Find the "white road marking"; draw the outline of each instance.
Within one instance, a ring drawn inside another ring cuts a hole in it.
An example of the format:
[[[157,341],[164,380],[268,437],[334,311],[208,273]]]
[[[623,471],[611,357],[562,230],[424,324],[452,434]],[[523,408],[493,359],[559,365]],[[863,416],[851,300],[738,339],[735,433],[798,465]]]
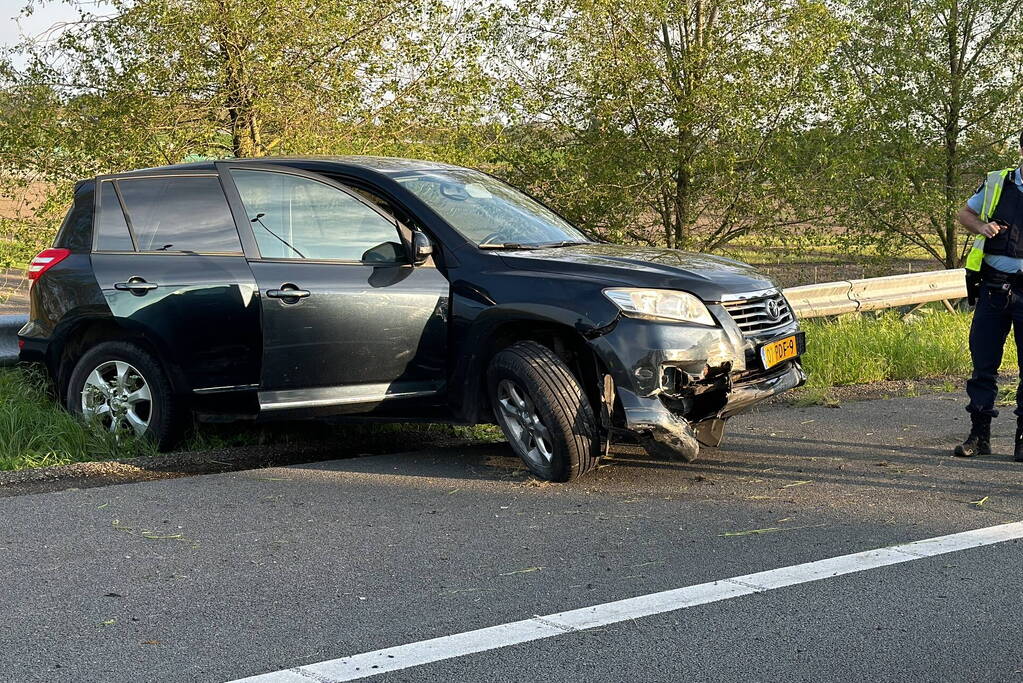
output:
[[[336,683],[366,678],[385,673],[588,629],[776,589],[1023,538],[1023,522],[1016,522],[781,568],[621,600],[398,646],[241,679],[231,683]]]

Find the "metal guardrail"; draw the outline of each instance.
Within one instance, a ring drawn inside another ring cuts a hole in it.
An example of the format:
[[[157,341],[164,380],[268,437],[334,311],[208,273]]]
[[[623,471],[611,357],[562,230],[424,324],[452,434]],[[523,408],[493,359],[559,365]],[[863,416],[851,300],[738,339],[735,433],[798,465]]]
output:
[[[28,322],[28,316],[23,314],[0,315],[0,366],[14,365],[18,362],[19,350],[17,340],[17,332]]]
[[[966,297],[965,270],[959,269],[934,271],[903,275],[815,284],[784,289],[784,293],[799,318],[808,318],[859,312],[961,298]],[[18,360],[17,332],[27,323],[27,315],[19,314],[0,315],[0,366],[14,365]]]
[[[846,313],[870,311],[909,305],[916,305],[937,301],[947,301],[966,297],[965,273],[963,269],[933,271],[894,276],[834,282],[788,288],[782,290],[799,318],[821,317]]]

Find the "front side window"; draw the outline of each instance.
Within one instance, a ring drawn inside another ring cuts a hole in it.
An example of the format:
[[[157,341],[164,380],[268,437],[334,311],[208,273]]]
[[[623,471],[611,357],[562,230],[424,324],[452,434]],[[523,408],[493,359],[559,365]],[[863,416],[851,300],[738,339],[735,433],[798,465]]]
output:
[[[317,180],[285,173],[239,169],[231,172],[263,258],[339,260],[373,262],[395,262],[405,258],[396,225],[369,206],[347,193]]]
[[[117,182],[139,251],[219,253],[241,253],[241,246],[236,227],[218,178],[213,176],[174,176],[170,177],[133,178],[122,179]]]

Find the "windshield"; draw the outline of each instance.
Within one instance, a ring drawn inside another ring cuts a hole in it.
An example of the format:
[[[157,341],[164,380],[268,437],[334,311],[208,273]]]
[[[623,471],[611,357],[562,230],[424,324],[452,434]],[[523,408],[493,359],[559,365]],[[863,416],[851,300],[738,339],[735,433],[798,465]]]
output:
[[[567,243],[591,242],[584,234],[551,211],[512,187],[485,174],[467,169],[446,169],[403,174],[393,178],[426,203],[465,237],[483,248],[493,248],[527,246],[561,246]]]

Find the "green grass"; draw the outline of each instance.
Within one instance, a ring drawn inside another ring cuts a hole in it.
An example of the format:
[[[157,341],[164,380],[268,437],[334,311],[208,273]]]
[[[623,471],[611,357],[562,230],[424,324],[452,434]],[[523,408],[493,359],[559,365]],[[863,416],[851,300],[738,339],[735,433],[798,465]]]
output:
[[[807,320],[801,323],[807,335],[807,350],[804,361],[809,376],[808,387],[816,388],[891,380],[910,380],[968,374],[972,368],[967,340],[972,315],[941,312],[929,310],[904,322],[896,312],[888,312],[875,316],[869,314],[844,316],[832,321]],[[1003,362],[1003,369],[1011,370],[1016,367],[1015,345],[1010,335]]]
[[[59,407],[49,390],[48,382],[42,372],[33,368],[0,368],[0,470],[15,470],[108,459],[154,455],[155,451],[148,442],[131,440],[118,442],[105,432],[94,430]],[[446,440],[493,441],[501,439],[500,431],[492,425],[456,426],[436,424],[336,424],[315,421],[255,425],[248,423],[198,425],[178,450],[197,451],[243,446],[293,444],[315,442],[337,444],[339,453],[405,449],[410,444],[431,444]]]
[[[46,380],[40,372],[29,369],[13,368],[0,370],[0,470],[6,470],[48,466],[72,462],[152,454],[152,448],[141,442],[118,443],[108,434],[90,429],[83,423],[59,407],[48,393]]]

